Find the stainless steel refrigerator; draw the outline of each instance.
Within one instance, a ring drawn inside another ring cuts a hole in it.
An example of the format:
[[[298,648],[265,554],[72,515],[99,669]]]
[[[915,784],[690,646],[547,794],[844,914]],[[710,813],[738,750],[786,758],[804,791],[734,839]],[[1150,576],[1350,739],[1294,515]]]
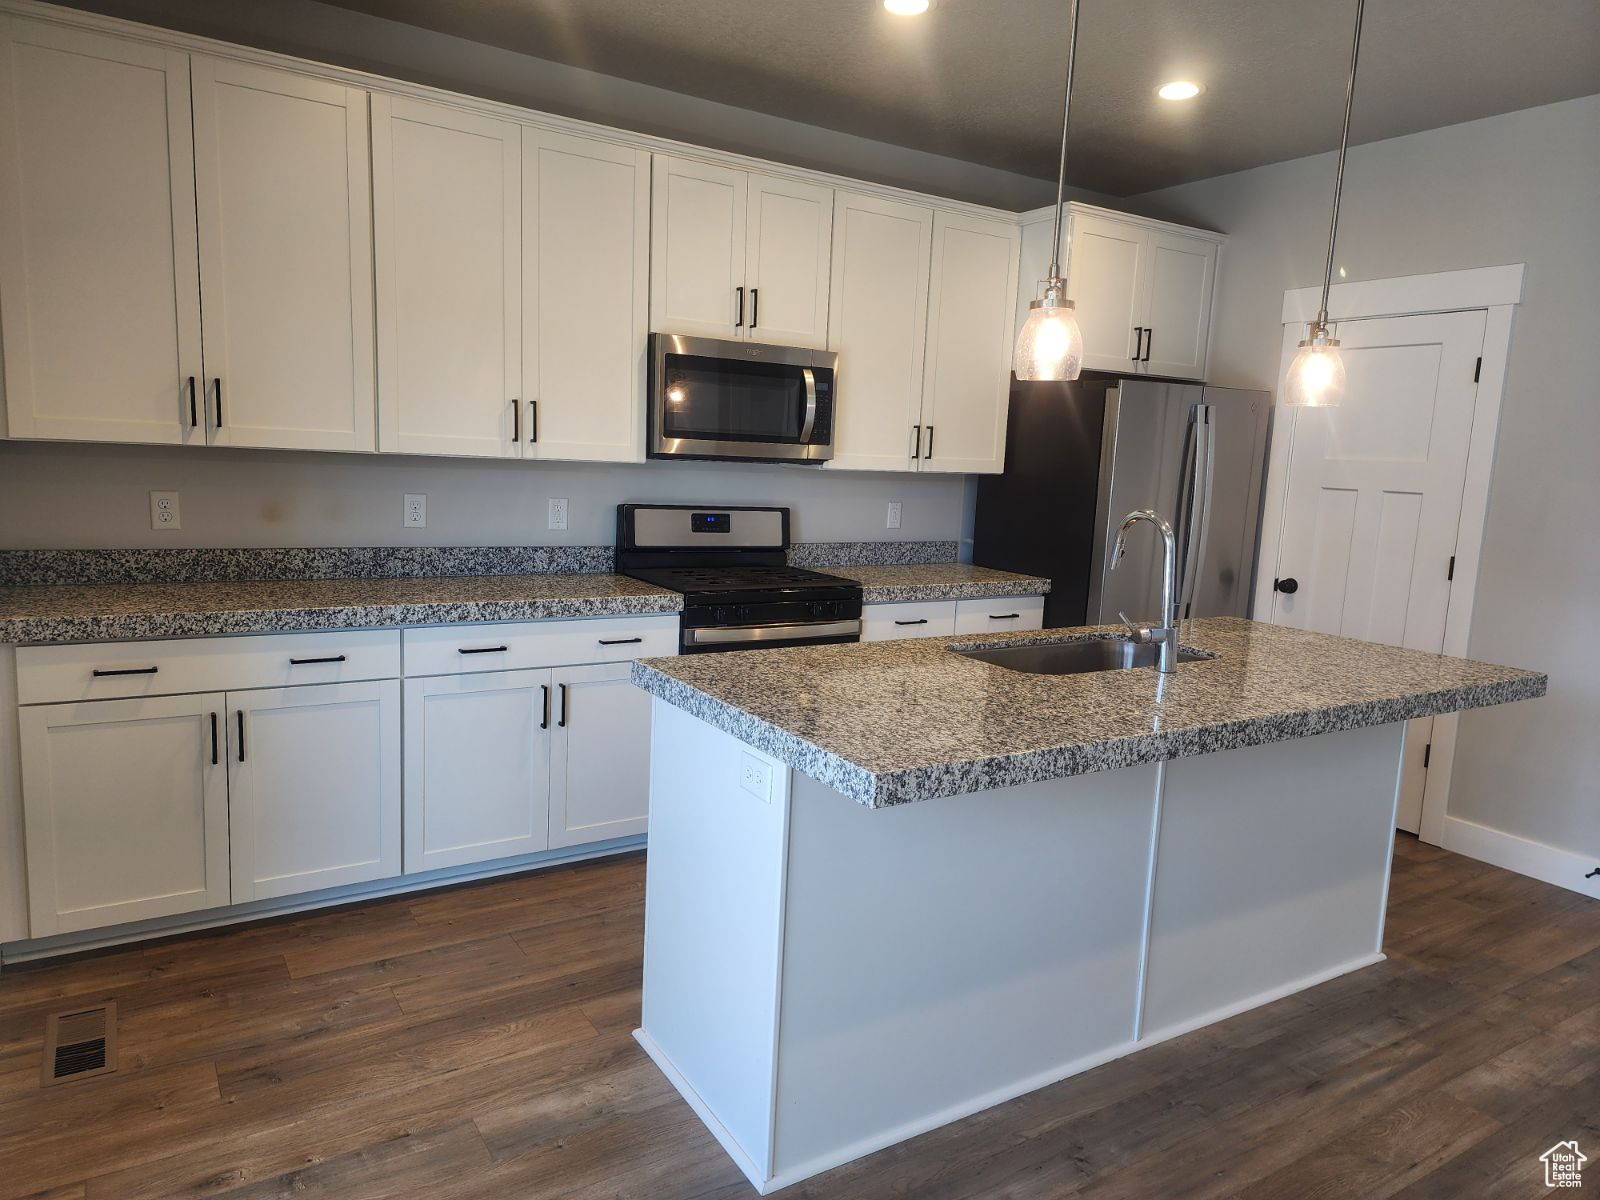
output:
[[[1135,508],[1151,508],[1171,520],[1178,534],[1183,616],[1249,615],[1272,405],[1269,393],[1209,387],[1201,384],[1087,373],[1072,383],[1014,383],[1010,403],[1005,474],[979,480],[973,530],[975,564],[1049,577],[1053,585],[1044,610],[1046,627],[1117,623],[1120,612],[1135,620],[1153,621],[1160,609],[1160,545],[1155,530],[1142,526],[1129,534],[1127,555],[1114,572],[1106,570],[1105,556],[1121,518]]]

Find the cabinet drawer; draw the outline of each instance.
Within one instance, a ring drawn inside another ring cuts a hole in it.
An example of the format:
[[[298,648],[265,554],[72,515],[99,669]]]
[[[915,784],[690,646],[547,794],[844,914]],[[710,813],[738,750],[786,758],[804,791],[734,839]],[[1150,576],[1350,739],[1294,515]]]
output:
[[[955,633],[956,602],[948,600],[870,604],[863,607],[862,641],[876,641],[909,638],[946,636]]]
[[[960,601],[956,603],[955,622],[955,634],[966,634],[1018,630],[1036,630],[1042,627],[1044,601],[1042,596],[1008,596]]]
[[[409,629],[404,630],[405,675],[409,677],[624,661],[645,657],[672,655],[677,652],[679,619],[676,614],[480,624]]]
[[[17,652],[19,703],[29,704],[207,692],[398,677],[400,673],[400,630],[376,630],[256,635],[159,641],[20,647]]]

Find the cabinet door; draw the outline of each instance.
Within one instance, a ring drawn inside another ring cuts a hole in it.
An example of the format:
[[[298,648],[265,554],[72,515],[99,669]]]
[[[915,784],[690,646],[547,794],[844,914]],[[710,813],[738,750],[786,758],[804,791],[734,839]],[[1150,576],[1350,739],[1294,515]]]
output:
[[[527,410],[524,427],[524,457],[601,461],[642,461],[644,457],[644,395],[650,265],[650,155],[645,151],[525,128],[523,138],[524,343]]]
[[[550,777],[551,672],[534,670],[408,680],[405,689],[405,830],[404,871],[411,873],[526,854],[547,848]]]
[[[840,354],[834,456],[827,465],[833,469],[909,470],[921,445],[920,427],[933,215],[928,208],[838,190],[835,199],[828,347]]]
[[[657,154],[653,161],[650,327],[653,331],[727,338],[744,337],[748,298],[741,303],[745,254],[747,173],[736,170]]]
[[[863,606],[861,640],[865,642],[946,636],[956,633],[957,602],[951,600],[874,603]]]
[[[35,938],[216,907],[229,904],[228,795],[219,723],[226,707],[221,693],[24,707],[19,709],[31,935]]]
[[[1211,240],[1152,230],[1147,247],[1147,293],[1144,322],[1148,329],[1141,369],[1152,374],[1200,379],[1204,377],[1209,339],[1210,318],[1218,245]]]
[[[549,845],[556,848],[645,833],[648,821],[650,723],[651,703],[649,695],[631,683],[629,662],[557,669],[553,674],[556,691]]]
[[[1146,324],[1142,306],[1141,275],[1145,268],[1149,232],[1139,225],[1075,211],[1069,217],[1068,297],[1074,300],[1085,347],[1083,367],[1126,373],[1135,370],[1138,335],[1134,327]]]
[[[921,411],[926,437],[920,466],[923,471],[966,473],[999,473],[1004,470],[1005,438],[1011,376],[1013,302],[1017,292],[1019,230],[1013,222],[939,213],[934,218],[926,361]]]
[[[826,347],[833,199],[832,189],[768,176],[751,175],[747,186],[748,223],[744,276],[747,289],[747,331],[750,338],[758,342],[819,348]]]
[[[231,822],[232,892],[235,903],[396,876],[401,872],[400,684],[393,680],[256,690],[228,693],[227,741]]]
[[[373,450],[375,439],[372,243],[367,93],[353,88],[237,62],[197,55],[191,60],[204,354],[213,444],[332,450]]]
[[[204,435],[190,420],[188,380],[202,373],[188,55],[140,43],[0,16],[0,317],[9,436],[177,444]]]
[[[954,630],[956,634],[982,634],[1023,630],[1037,630],[1042,628],[1044,599],[1041,595],[994,597],[957,601],[955,607]]]
[[[520,126],[441,106],[375,94],[371,100],[380,450],[501,457],[518,454],[514,410],[522,390],[522,303]]]

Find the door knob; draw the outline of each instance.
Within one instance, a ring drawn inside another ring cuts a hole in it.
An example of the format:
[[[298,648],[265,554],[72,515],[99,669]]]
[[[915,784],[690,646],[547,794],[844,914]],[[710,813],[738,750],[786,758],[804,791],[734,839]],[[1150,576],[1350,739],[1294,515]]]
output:
[[[1273,587],[1275,591],[1288,595],[1296,593],[1298,589],[1298,581],[1293,577],[1274,579]]]

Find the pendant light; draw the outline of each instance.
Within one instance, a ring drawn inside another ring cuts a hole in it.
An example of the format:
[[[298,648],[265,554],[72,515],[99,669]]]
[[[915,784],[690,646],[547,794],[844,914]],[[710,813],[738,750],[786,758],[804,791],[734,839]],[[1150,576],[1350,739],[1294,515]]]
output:
[[[1064,187],[1067,135],[1078,23],[1078,0],[1070,0],[1070,25],[1066,70],[1066,82],[1051,261],[1042,299],[1030,302],[1028,316],[1017,337],[1013,363],[1014,372],[1018,380],[1059,381],[1077,379],[1082,369],[1083,343],[1072,301],[1065,296],[1066,284],[1060,264],[1060,249],[1064,204]]]
[[[1339,350],[1340,341],[1330,335],[1328,309],[1343,179],[1348,142],[1362,24],[1364,0],[1357,0],[1354,38],[1352,46],[1343,123],[1337,162],[1327,255],[1319,309],[1287,373],[1284,400],[1289,405],[1307,407],[1332,407],[1341,403],[1346,383],[1345,370]]]

